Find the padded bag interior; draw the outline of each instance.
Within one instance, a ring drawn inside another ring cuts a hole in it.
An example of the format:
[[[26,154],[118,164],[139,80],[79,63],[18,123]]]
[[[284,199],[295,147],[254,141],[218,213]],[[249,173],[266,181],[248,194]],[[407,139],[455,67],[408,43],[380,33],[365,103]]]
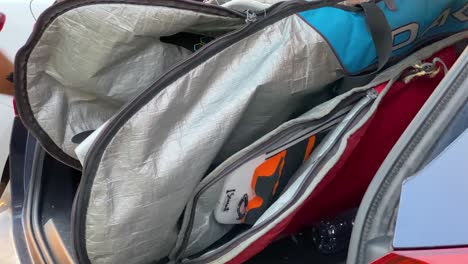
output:
[[[25,91],[29,106],[21,109],[30,110],[36,121],[39,128],[61,149],[69,156],[76,158],[74,151],[77,143],[72,142],[72,138],[79,133],[95,130],[107,120],[136,95],[151,85],[154,81],[175,64],[190,56],[192,52],[180,46],[162,42],[160,37],[167,37],[182,32],[196,33],[208,36],[217,37],[242,26],[245,22],[237,16],[225,11],[225,16],[210,14],[207,10],[195,11],[184,9],[183,4],[178,8],[144,4],[144,0],[137,4],[123,3],[90,4],[77,7],[49,18],[47,12],[40,19],[49,19],[29,55],[26,66],[26,87]],[[58,4],[67,7],[70,3]]]

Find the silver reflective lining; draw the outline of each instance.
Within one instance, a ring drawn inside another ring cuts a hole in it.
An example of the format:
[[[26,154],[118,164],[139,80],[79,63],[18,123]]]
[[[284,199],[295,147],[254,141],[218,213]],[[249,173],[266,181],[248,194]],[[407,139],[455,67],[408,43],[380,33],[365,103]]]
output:
[[[70,140],[76,135],[85,131],[93,131],[110,118],[123,106],[138,94],[148,87],[175,64],[191,56],[193,52],[175,44],[163,42],[161,38],[184,32],[211,36],[215,38],[244,26],[244,18],[224,17],[211,14],[209,9],[200,12],[159,6],[149,6],[119,3],[121,4],[93,4],[72,9],[55,18],[45,31],[33,49],[27,63],[27,94],[32,112],[38,123],[58,147],[75,159],[74,149],[78,145]]]

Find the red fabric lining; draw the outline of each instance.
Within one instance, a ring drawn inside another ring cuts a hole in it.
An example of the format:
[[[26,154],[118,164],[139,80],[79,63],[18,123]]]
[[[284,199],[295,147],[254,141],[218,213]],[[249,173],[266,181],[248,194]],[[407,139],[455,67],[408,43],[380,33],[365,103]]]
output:
[[[393,146],[427,99],[444,76],[443,70],[434,78],[420,77],[407,84],[396,82],[389,91],[382,101],[373,117],[360,129],[348,139],[348,146],[340,159],[307,199],[301,207],[233,259],[228,263],[242,263],[265,248],[270,243],[276,239],[282,232],[294,232],[321,219],[333,216],[345,210],[358,206],[371,180]],[[433,56],[440,57],[450,69],[457,57],[455,48],[451,47],[441,50]],[[381,89],[386,83],[380,85],[375,89]]]

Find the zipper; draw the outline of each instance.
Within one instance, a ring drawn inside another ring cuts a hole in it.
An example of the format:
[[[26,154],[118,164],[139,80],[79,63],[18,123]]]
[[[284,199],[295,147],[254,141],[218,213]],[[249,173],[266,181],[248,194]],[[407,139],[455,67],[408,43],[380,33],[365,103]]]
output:
[[[443,60],[438,57],[436,57],[431,61],[433,62],[424,62],[426,63],[419,62],[412,66],[412,69],[407,72],[402,78],[404,83],[407,84],[415,78],[423,76],[427,76],[431,78],[432,78],[438,75],[438,73],[442,70],[444,71],[444,75],[446,75],[448,71],[448,69],[446,65]],[[437,67],[437,63],[441,64],[441,66]]]
[[[246,17],[245,22],[248,24],[253,23],[257,21],[257,15],[256,13],[249,10],[247,10],[246,12],[245,10]]]
[[[276,4],[263,12],[264,16],[260,18],[256,15],[256,19],[239,29],[224,35],[207,44],[198,51],[186,59],[180,62],[170,69],[149,88],[145,90],[129,102],[117,112],[100,134],[89,150],[85,158],[84,166],[82,176],[73,205],[72,212],[72,238],[78,261],[80,262],[89,263],[89,259],[87,255],[85,236],[85,220],[89,196],[84,194],[84,190],[88,190],[93,181],[99,164],[100,158],[111,139],[121,126],[132,116],[144,105],[148,102],[162,90],[183,74],[185,74],[205,60],[227,47],[267,26],[272,24],[287,16],[303,11],[311,9],[335,5],[342,0],[331,0],[329,1],[312,2],[298,1],[287,1]],[[184,0],[183,3],[206,7],[210,5]],[[247,16],[242,13],[242,18],[247,18]],[[241,14],[236,11],[232,11],[240,16]],[[216,8],[225,11],[223,7]]]
[[[336,138],[340,138],[348,129],[359,114],[371,103],[376,99],[378,95],[374,88],[366,92],[361,93],[360,94],[360,99],[364,93],[366,94],[363,99],[359,100],[342,121],[331,133],[327,138],[331,139]],[[194,260],[182,260],[181,263],[206,263],[216,259],[223,255],[222,251],[231,250],[247,239],[255,235],[256,231],[264,228],[270,221],[263,221],[261,224],[255,225],[249,230],[235,238],[236,239],[223,246],[225,248],[206,257],[200,257]],[[312,175],[323,160],[323,159],[333,148],[337,144],[338,140],[333,140],[331,143],[326,140],[324,142],[325,146],[317,150],[318,152],[313,164],[306,177],[307,178],[298,191],[292,196],[291,201],[296,201],[305,191],[307,187],[313,179]],[[214,179],[201,189],[195,196],[187,229],[184,235],[184,239],[180,248],[177,253],[176,262],[178,262],[181,254],[182,254],[188,243],[193,225],[193,220],[195,213],[196,204],[202,193],[229,173],[230,170],[225,173],[220,173],[220,176]],[[312,122],[301,124],[291,130],[276,137],[274,142],[269,142],[269,144],[273,144],[277,141],[282,139],[293,133],[297,132],[299,127],[300,130],[307,124],[315,123],[317,121],[312,121]],[[270,217],[270,219],[275,219],[286,211],[291,205],[287,204]],[[249,154],[247,159],[243,159],[242,162],[249,159],[265,150],[270,145],[268,145],[250,156]],[[241,162],[235,162],[237,163],[230,166],[233,167]]]

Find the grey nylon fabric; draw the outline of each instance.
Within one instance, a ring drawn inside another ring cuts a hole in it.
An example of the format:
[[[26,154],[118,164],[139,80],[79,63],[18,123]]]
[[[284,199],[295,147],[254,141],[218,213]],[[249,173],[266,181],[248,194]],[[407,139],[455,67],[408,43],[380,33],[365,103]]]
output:
[[[27,91],[31,108],[38,123],[57,145],[72,157],[77,158],[74,149],[77,145],[71,142],[71,138],[78,133],[95,129],[105,122],[133,97],[151,85],[158,77],[172,66],[191,55],[190,51],[174,45],[160,42],[160,36],[169,36],[179,32],[195,32],[218,36],[242,26],[245,22],[241,19],[230,18],[204,14],[186,10],[163,7],[128,4],[95,4],[72,9],[56,18],[49,26],[31,53],[27,66]]]
[[[265,28],[220,52],[169,85],[144,106],[120,128],[104,151],[92,185],[86,219],[86,245],[90,261],[108,263],[145,262],[164,258],[174,246],[178,231],[177,222],[193,191],[217,155],[230,156],[288,119],[292,113],[304,103],[302,99],[319,91],[339,77],[335,71],[340,69],[339,63],[322,37],[297,16],[293,15]]]

